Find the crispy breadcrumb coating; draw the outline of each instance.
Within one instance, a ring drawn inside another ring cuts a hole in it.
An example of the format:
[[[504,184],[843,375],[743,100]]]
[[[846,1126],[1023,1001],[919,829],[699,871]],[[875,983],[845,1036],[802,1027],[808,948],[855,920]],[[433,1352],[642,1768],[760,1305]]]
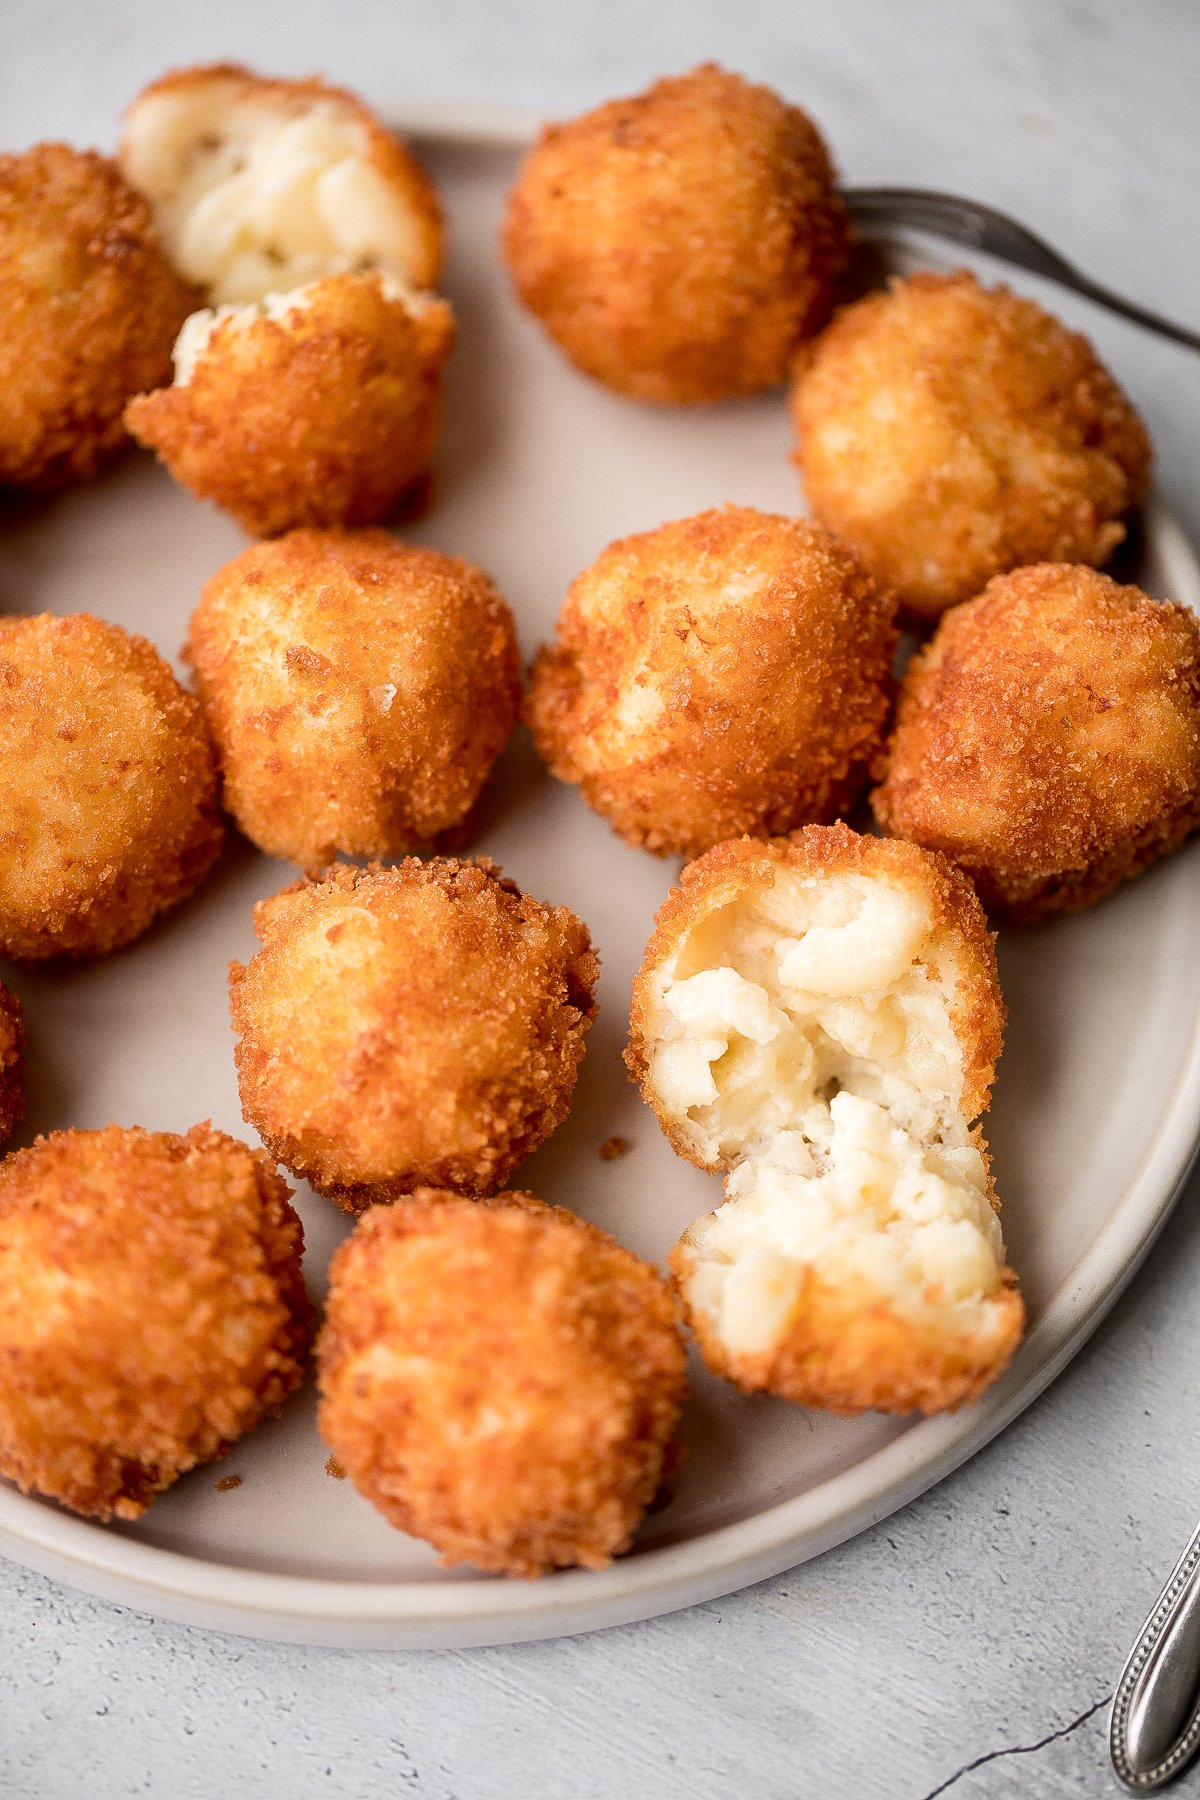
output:
[[[568,1566],[602,1567],[627,1548],[674,1452],[674,1431],[687,1386],[678,1303],[657,1271],[580,1217],[517,1192],[482,1204],[425,1187],[393,1207],[372,1209],[332,1260],[327,1320],[319,1342],[320,1430],[357,1487],[394,1526],[432,1542],[446,1564],[467,1561],[485,1570],[529,1578]]]
[[[0,617],[0,757],[9,775],[0,788],[0,953],[19,961],[106,954],[130,942],[195,889],[218,856],[224,837],[216,805],[216,763],[198,702],[182,688],[149,641],[87,614]]]
[[[1126,536],[1125,517],[1148,491],[1152,450],[1143,424],[1088,342],[1028,299],[1000,287],[987,291],[968,271],[945,276],[920,272],[846,308],[799,363],[792,399],[804,488],[814,515],[858,551],[878,581],[896,589],[909,614],[930,619],[978,592],[991,577],[1022,564],[1056,560],[1102,565]]]
[[[370,523],[387,516],[428,469],[438,431],[442,370],[454,339],[454,317],[446,301],[404,290],[378,274],[331,276],[244,309],[191,319],[176,350],[177,376],[174,385],[136,396],[126,408],[126,424],[139,443],[154,450],[180,484],[220,505],[254,535],[268,536],[299,526]]]
[[[559,618],[556,644],[542,649],[534,667],[526,712],[541,755],[558,779],[580,783],[584,797],[626,840],[660,853],[696,854],[722,839],[746,832],[763,836],[832,817],[852,801],[883,738],[896,633],[893,600],[877,588],[852,555],[817,526],[732,505],[616,542],[573,582]]]
[[[255,908],[255,926],[263,947],[247,965],[230,964],[231,1003],[242,1110],[277,1158],[347,1210],[359,1210],[427,1183],[478,1195],[497,1189],[565,1118],[596,1007],[592,995],[599,965],[585,926],[572,912],[523,896],[489,861],[407,860],[397,866],[365,870],[337,864],[320,880],[301,880]]]
[[[233,1441],[278,1410],[302,1379],[312,1320],[301,1272],[303,1233],[285,1185],[263,1155],[205,1124],[182,1135],[109,1126],[100,1131],[59,1131],[0,1162],[0,1474],[94,1518],[137,1519],[183,1472],[223,1454]]]
[[[355,532],[302,530],[245,550],[210,578],[191,622],[187,652],[221,764],[224,806],[258,848],[314,870],[337,855],[393,856],[432,840],[463,823],[516,722],[520,703],[519,655],[512,614],[485,574],[471,564],[433,550],[406,547],[380,528]]]
[[[26,1112],[24,1053],[26,1041],[21,1001],[0,983],[0,1142],[6,1141]]]
[[[128,396],[170,378],[172,343],[199,296],[172,271],[154,235],[146,202],[124,182],[114,162],[93,151],[81,152],[59,143],[44,143],[0,159],[0,484],[45,489],[86,479],[129,442],[121,417]]]
[[[444,248],[441,209],[430,179],[405,146],[357,96],[317,78],[270,79],[234,63],[177,69],[149,85],[127,111],[119,157],[129,182],[149,199],[167,252],[187,278],[203,289],[211,303],[245,303],[328,274],[378,269],[422,289],[436,284]]]
[[[861,837],[842,825],[806,828],[791,841],[725,843],[689,866],[663,906],[634,987],[628,1064],[675,1149],[702,1167],[726,1172],[726,1203],[686,1232],[670,1259],[708,1366],[742,1386],[834,1412],[940,1410],[972,1399],[1004,1369],[1022,1332],[1023,1307],[1005,1258],[984,1141],[974,1119],[986,1108],[1004,1020],[992,939],[970,882],[946,860],[898,842]]]
[[[811,119],[770,90],[708,64],[546,130],[522,165],[508,203],[502,246],[519,295],[575,365],[620,392],[661,403],[696,404],[759,391],[783,381],[795,345],[822,326],[832,307],[835,280],[849,258],[849,228],[826,147]]]
[[[1044,563],[995,578],[980,596],[946,614],[929,644],[912,660],[902,685],[895,728],[871,802],[881,826],[895,835],[943,851],[970,874],[986,906],[1018,925],[1091,904],[1183,842],[1200,822],[1200,621],[1183,605],[1161,602],[1085,567]]]

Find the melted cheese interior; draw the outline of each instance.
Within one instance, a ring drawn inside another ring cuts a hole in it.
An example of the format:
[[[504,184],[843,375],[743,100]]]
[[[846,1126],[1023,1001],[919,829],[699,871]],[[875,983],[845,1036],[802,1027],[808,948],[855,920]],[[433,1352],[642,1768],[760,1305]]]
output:
[[[216,79],[145,96],[129,114],[121,156],[128,179],[149,199],[164,247],[173,264],[216,305],[245,303],[302,286],[325,274],[378,270],[409,280],[418,266],[418,236],[408,206],[371,161],[368,133],[351,110],[334,99],[315,99],[300,113],[281,99],[243,97],[237,81]]]
[[[650,1079],[665,1106],[703,1161],[729,1169],[726,1203],[686,1234],[694,1256],[689,1294],[732,1355],[759,1353],[780,1340],[809,1270],[827,1286],[866,1287],[896,1307],[955,1305],[987,1298],[1000,1288],[1005,1252],[982,1157],[961,1114],[962,1058],[948,1012],[954,970],[939,967],[928,898],[916,889],[852,873],[818,882],[781,871],[773,888],[736,900],[696,926],[659,977],[651,1018]]]

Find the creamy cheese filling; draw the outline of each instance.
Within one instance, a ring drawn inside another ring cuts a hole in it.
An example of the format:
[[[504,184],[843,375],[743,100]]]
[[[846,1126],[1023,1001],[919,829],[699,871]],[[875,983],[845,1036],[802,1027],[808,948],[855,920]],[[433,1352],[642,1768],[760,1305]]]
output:
[[[242,303],[305,285],[321,275],[378,269],[406,278],[418,267],[417,234],[408,208],[371,160],[368,133],[353,113],[333,99],[315,99],[301,113],[270,98],[240,98],[240,83],[216,80],[149,95],[134,108],[127,123],[121,158],[130,181],[149,199],[168,256],[185,277],[204,289],[213,304]]]
[[[961,1114],[962,1063],[946,1000],[951,973],[931,961],[932,924],[927,900],[919,891],[852,874],[818,883],[783,872],[772,890],[733,903],[695,928],[658,981],[650,1062],[651,1083],[703,1159],[730,1168],[724,1205],[687,1234],[694,1258],[689,1295],[734,1355],[766,1351],[782,1334],[811,1270],[825,1288],[866,1290],[900,1308],[979,1301],[998,1291],[1005,1259],[999,1223],[989,1200],[986,1165]]]

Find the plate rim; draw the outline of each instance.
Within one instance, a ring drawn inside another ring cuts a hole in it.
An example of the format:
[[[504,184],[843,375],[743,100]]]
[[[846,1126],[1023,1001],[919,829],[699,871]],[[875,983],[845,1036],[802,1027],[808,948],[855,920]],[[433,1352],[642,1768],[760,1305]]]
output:
[[[1189,1041],[1151,1143],[1108,1219],[1058,1285],[1007,1371],[975,1407],[922,1420],[858,1462],[804,1493],[682,1543],[635,1552],[600,1571],[566,1571],[525,1584],[497,1578],[439,1582],[352,1581],[258,1571],[120,1537],[5,1484],[0,1487],[0,1551],[20,1564],[99,1597],[180,1623],[266,1640],[358,1648],[478,1647],[561,1636],[645,1619],[728,1594],[815,1557],[858,1534],[937,1484],[1002,1432],[1063,1370],[1128,1285],[1164,1226],[1200,1150],[1200,998]],[[416,140],[475,149],[516,150],[532,141],[542,117],[530,109],[465,103],[389,107],[389,122]],[[1200,613],[1200,560],[1162,500],[1150,496],[1143,523],[1180,599]]]

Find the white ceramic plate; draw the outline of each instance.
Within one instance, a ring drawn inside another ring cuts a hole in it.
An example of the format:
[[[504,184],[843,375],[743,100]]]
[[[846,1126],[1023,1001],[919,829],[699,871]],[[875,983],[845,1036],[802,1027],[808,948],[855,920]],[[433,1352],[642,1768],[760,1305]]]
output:
[[[431,1550],[391,1530],[346,1482],[329,1478],[308,1392],[217,1466],[192,1472],[136,1525],[99,1527],[0,1484],[0,1550],[44,1572],[151,1613],[256,1636],[353,1646],[479,1644],[572,1632],[652,1615],[737,1588],[821,1552],[910,1500],[986,1443],[1060,1371],[1126,1282],[1163,1221],[1192,1159],[1200,1106],[1200,965],[1194,952],[1200,869],[1197,844],[1089,913],[1001,941],[1001,972],[1011,1020],[989,1132],[1010,1252],[1030,1309],[1031,1330],[1011,1369],[974,1409],[921,1422],[831,1419],[767,1399],[744,1399],[697,1367],[683,1430],[690,1453],[670,1506],[648,1520],[631,1555],[602,1573],[568,1572],[529,1585],[439,1569]],[[510,298],[494,247],[502,200],[528,122],[458,114],[412,121],[446,199],[454,240],[447,288],[460,318],[434,507],[403,535],[480,561],[515,606],[527,656],[550,631],[568,581],[613,537],[728,500],[798,510],[788,422],[780,395],[698,412],[655,411],[610,395],[568,369]],[[630,987],[656,908],[678,868],[621,845],[576,796],[543,774],[523,734],[507,753],[477,849],[492,854],[532,894],[572,905],[588,922],[604,958],[600,1009],[570,1120],[519,1175],[521,1184],[581,1212],[658,1261],[686,1223],[716,1203],[719,1185],[673,1156],[621,1066]],[[194,901],[131,950],[94,966],[14,975],[29,1017],[31,1107],[20,1141],[49,1128],[121,1122],[182,1131],[202,1117],[243,1136],[226,1011],[225,964],[252,952],[251,905],[295,874],[238,844]],[[0,607],[25,612],[91,610],[145,633],[175,657],[202,581],[244,541],[228,521],[175,486],[147,459],[130,458],[95,484],[0,520]],[[1200,608],[1200,570],[1172,520],[1150,508],[1143,582]],[[300,1189],[313,1290],[348,1223],[330,1204]],[[614,1132],[632,1140],[631,1154],[607,1164],[597,1149]],[[229,1472],[243,1478],[230,1492],[214,1487]]]

